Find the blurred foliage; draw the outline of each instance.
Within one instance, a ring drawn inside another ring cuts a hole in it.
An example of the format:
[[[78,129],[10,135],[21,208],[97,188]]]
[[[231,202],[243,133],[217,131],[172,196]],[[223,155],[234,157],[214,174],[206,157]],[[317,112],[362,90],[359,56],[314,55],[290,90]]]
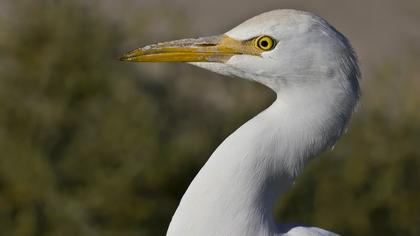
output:
[[[194,74],[186,74],[178,66],[166,67],[167,72],[153,73],[153,65],[141,66],[123,63],[116,60],[121,52],[122,38],[139,37],[146,29],[138,23],[134,26],[118,24],[89,4],[75,1],[51,1],[43,0],[34,5],[32,1],[12,2],[8,5],[12,11],[2,18],[0,41],[0,147],[2,154],[0,161],[0,235],[163,235],[180,198],[191,180],[217,144],[243,120],[249,118],[253,112],[246,104],[241,105],[239,101],[249,101],[251,108],[258,109],[265,100],[263,95],[256,100],[247,93],[251,85],[230,86],[233,81],[199,80],[202,71],[196,70]],[[230,97],[229,93],[240,94],[241,100]],[[126,29],[133,34],[124,33],[119,29]],[[153,17],[154,12],[143,11]],[[219,94],[227,98],[220,101]]]
[[[0,163],[0,235],[163,235],[179,200],[189,183],[215,147],[232,131],[271,102],[274,95],[261,86],[244,81],[230,79],[218,80],[219,76],[184,65],[146,65],[126,64],[115,60],[121,52],[131,48],[121,48],[129,38],[138,40],[128,45],[153,41],[158,33],[145,19],[160,19],[158,23],[173,31],[172,36],[180,32],[180,27],[188,31],[188,22],[178,15],[170,15],[176,8],[160,13],[152,9],[122,9],[125,20],[113,19],[98,7],[100,1],[83,1],[23,0],[2,2],[3,10],[0,15]],[[321,226],[348,235],[420,235],[420,179],[418,173],[420,169],[420,113],[417,107],[420,102],[418,56],[412,63],[401,69],[390,64],[379,70],[378,74],[364,82],[364,101],[347,134],[335,150],[314,161],[279,206],[278,215],[282,221],[305,223]]]

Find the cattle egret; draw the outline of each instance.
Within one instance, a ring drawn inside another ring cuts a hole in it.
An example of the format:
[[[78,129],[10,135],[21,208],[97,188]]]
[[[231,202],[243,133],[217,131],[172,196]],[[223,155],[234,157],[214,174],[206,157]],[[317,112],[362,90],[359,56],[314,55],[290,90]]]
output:
[[[316,227],[297,225],[276,224],[273,217],[273,207],[277,199],[285,193],[310,159],[326,149],[332,147],[343,133],[358,101],[359,95],[359,81],[360,74],[356,56],[348,40],[325,20],[311,13],[295,10],[275,10],[253,17],[222,35],[192,39],[185,39],[155,44],[136,49],[124,55],[120,60],[136,62],[186,62],[225,75],[237,77],[258,82],[273,90],[278,95],[272,105],[243,125],[226,139],[213,153],[194,179],[183,196],[170,224],[167,235],[172,236],[258,236],[285,235],[290,236],[313,235],[338,235]]]

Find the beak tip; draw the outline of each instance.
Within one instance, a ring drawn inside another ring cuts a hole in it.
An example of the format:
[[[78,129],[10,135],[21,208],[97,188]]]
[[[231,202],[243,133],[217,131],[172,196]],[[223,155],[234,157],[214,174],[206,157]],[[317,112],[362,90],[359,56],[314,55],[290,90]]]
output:
[[[142,55],[142,53],[140,49],[136,49],[134,50],[133,50],[125,54],[118,58],[119,61],[128,61],[128,62],[132,61],[136,61],[137,58]]]
[[[135,58],[132,56],[128,54],[127,54],[125,55],[124,55],[118,58],[119,61],[126,61],[130,62],[128,61],[133,61]]]

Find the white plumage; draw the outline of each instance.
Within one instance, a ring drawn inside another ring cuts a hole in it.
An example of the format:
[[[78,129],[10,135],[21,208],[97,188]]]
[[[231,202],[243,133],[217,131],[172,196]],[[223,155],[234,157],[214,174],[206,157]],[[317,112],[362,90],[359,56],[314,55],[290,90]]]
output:
[[[171,221],[167,235],[172,236],[260,236],[283,235],[291,236],[316,235],[337,235],[319,228],[306,226],[275,224],[273,216],[273,207],[276,201],[290,186],[295,178],[310,159],[326,149],[333,146],[344,131],[359,97],[359,70],[356,57],[347,39],[324,20],[317,16],[307,12],[292,10],[276,10],[253,17],[222,36],[242,43],[239,49],[228,45],[230,54],[226,57],[227,49],[219,49],[220,38],[213,37],[170,42],[135,50],[121,59],[132,61],[184,61],[215,72],[259,82],[276,92],[278,98],[271,106],[243,125],[226,139],[215,151],[192,182],[183,197]],[[255,53],[243,43],[265,34],[275,40],[275,44],[271,49]],[[193,59],[184,57],[186,53],[181,50],[176,51],[174,44],[179,48],[188,48],[202,57]],[[162,57],[163,53],[167,57],[175,57],[170,60],[154,59],[143,59],[150,55]]]

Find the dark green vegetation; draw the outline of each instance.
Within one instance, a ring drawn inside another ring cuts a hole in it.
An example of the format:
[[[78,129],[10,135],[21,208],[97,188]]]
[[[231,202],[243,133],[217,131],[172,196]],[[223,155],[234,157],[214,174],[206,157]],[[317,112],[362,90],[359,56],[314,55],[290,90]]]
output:
[[[127,64],[115,60],[121,53],[135,45],[156,40],[147,34],[146,19],[156,19],[157,12],[149,9],[134,14],[126,21],[117,21],[89,2],[38,0],[7,3],[0,17],[0,235],[163,235],[180,198],[191,180],[213,150],[228,134],[271,102],[274,96],[263,87],[245,81],[227,79],[181,64],[163,66]],[[420,111],[419,54],[415,52],[404,69],[394,67],[392,63],[379,68],[372,78],[365,78],[363,102],[346,136],[340,141],[335,150],[314,161],[297,182],[290,194],[280,202],[277,216],[284,222],[294,222],[318,225],[346,235],[420,235]],[[168,15],[168,10],[157,17],[167,17],[175,29],[186,24],[177,16]],[[134,39],[128,48],[123,48],[127,39]]]

